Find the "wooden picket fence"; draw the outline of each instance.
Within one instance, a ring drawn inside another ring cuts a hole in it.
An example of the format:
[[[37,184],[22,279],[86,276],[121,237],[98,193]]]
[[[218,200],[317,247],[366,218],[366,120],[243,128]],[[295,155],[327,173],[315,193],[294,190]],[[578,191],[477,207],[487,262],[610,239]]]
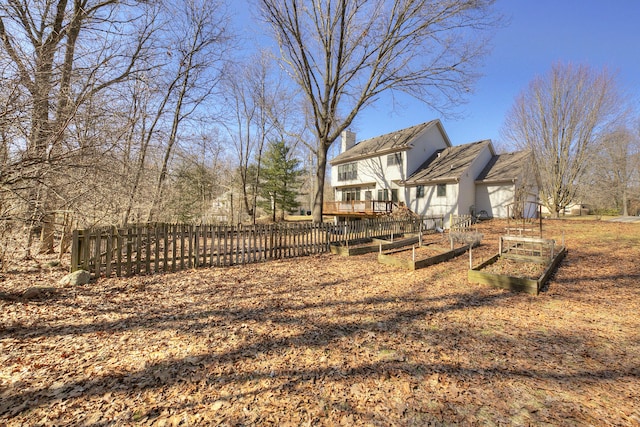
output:
[[[247,264],[271,260],[330,252],[329,245],[334,242],[425,231],[442,225],[442,219],[424,218],[401,220],[383,218],[340,223],[292,223],[244,226],[173,224],[160,223],[129,226],[125,228],[107,227],[73,231],[71,258],[71,271],[82,269],[90,272],[93,277],[104,276],[123,276],[142,275],[203,267],[218,267]]]
[[[474,223],[472,215],[458,215],[450,214],[450,231],[455,232],[462,232],[467,231],[471,229]]]

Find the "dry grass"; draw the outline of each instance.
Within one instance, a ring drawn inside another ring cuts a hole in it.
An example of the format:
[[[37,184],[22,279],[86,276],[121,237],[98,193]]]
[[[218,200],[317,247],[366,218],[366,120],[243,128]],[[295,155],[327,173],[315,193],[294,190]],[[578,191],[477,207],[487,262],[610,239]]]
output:
[[[409,272],[376,263],[376,254],[349,258],[327,255],[223,269],[210,269],[138,278],[102,279],[87,286],[59,289],[50,297],[29,301],[0,300],[0,425],[337,425],[424,425],[429,424],[508,425],[638,425],[640,421],[640,263],[640,224],[550,221],[544,223],[544,238],[562,239],[563,232],[569,252],[546,291],[537,297],[467,284],[468,258],[464,256],[436,266]],[[8,274],[0,279],[0,291],[16,296],[26,286],[54,284],[62,272],[46,269],[31,273]],[[507,224],[497,220],[479,224],[484,243],[473,252],[478,263],[497,252],[497,236]]]

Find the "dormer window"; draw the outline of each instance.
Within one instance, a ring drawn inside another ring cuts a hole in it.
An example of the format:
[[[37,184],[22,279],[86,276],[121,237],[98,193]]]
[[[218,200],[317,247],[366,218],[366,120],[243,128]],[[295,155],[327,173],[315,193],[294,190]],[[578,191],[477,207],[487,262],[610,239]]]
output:
[[[400,151],[399,153],[395,153],[387,155],[387,166],[400,165],[402,164],[402,154]]]

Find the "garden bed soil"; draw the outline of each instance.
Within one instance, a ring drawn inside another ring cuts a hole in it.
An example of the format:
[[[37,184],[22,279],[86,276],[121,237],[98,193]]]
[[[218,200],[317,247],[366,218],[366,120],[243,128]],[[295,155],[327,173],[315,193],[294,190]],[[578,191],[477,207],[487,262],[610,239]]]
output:
[[[546,265],[538,262],[518,261],[511,259],[500,257],[496,262],[486,265],[482,270],[483,272],[492,274],[508,276],[518,278],[523,278],[537,280],[544,272],[546,268]]]
[[[406,249],[383,252],[378,254],[378,261],[381,263],[395,266],[410,270],[414,270],[423,268],[452,259],[464,253],[469,249],[469,245],[460,246],[456,247],[452,250],[449,245],[446,246],[434,243],[418,247],[418,246]]]
[[[415,244],[419,242],[419,237],[416,235],[406,234],[401,236],[386,236],[375,238],[368,238],[358,239],[347,242],[335,242],[330,245],[330,251],[334,254],[344,256],[353,256],[380,251],[381,247],[383,251]]]
[[[547,263],[518,260],[519,259],[508,259],[498,254],[476,267],[468,271],[468,279],[470,283],[480,283],[504,289],[538,295],[540,291],[545,285],[548,280],[558,267],[561,261],[565,256],[567,251],[565,247],[560,247],[554,257]]]

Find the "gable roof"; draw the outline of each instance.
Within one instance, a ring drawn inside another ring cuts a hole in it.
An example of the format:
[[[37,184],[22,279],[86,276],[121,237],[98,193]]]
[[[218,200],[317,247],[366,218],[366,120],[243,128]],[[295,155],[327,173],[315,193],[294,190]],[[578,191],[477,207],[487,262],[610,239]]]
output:
[[[437,152],[424,162],[416,172],[403,182],[406,185],[417,185],[441,183],[454,181],[458,180],[485,147],[489,147],[493,155],[493,148],[489,139],[472,143],[456,146],[448,147]]]
[[[329,163],[333,165],[381,155],[405,150],[411,148],[412,144],[424,131],[433,126],[438,126],[441,133],[447,145],[451,145],[442,125],[438,119],[414,126],[361,141],[349,149],[333,158]]]
[[[490,161],[476,179],[476,183],[489,183],[510,182],[519,178],[524,170],[526,162],[530,161],[530,151],[526,150],[524,151],[512,152],[493,156]]]

